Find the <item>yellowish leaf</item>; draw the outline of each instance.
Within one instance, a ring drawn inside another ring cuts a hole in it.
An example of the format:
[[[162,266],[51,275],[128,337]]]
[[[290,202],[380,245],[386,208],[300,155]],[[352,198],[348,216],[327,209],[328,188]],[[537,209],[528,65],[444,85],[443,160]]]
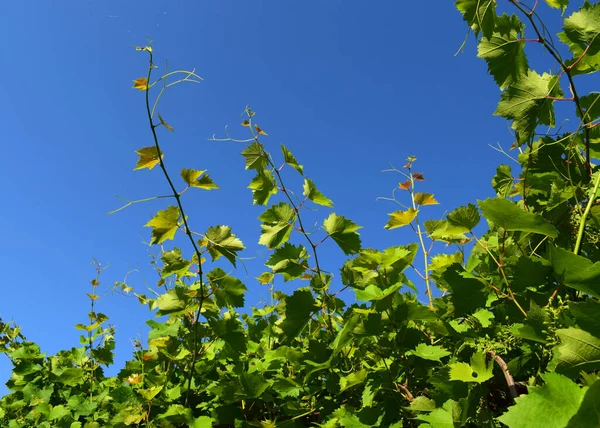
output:
[[[171,131],[174,131],[174,128],[170,125],[164,121],[164,120],[160,114],[161,113],[158,113],[158,117],[162,126],[163,126],[167,129]]]
[[[416,204],[421,205],[432,205],[439,204],[439,202],[435,199],[433,194],[427,193],[420,193],[420,192],[415,194],[414,199]]]
[[[138,46],[136,46],[134,47],[136,51],[147,51],[151,53],[152,53],[152,48],[149,46],[142,46],[144,47]]]
[[[248,127],[250,126],[250,124],[249,120],[243,120],[244,121],[240,124],[243,126]]]
[[[138,170],[146,168],[151,169],[155,166],[160,163],[160,161],[157,149],[155,146],[148,146],[150,147],[145,147],[135,152],[139,155],[138,161],[134,170]],[[161,152],[161,157],[163,156]]]
[[[99,296],[95,294],[91,294],[87,293],[86,295],[93,301],[94,301],[99,298]]]
[[[142,380],[142,375],[140,374],[133,374],[128,377],[127,378],[126,380],[129,384],[134,385],[139,384]]]
[[[136,79],[132,82],[134,82],[133,88],[138,89],[141,91],[144,91],[148,89],[148,81],[146,77],[141,77],[137,79]]]
[[[90,284],[95,287],[96,286],[100,285],[100,282],[95,279],[94,278],[91,282],[90,280]]]
[[[260,284],[266,285],[273,281],[274,277],[274,274],[270,272],[265,272],[260,275],[260,276],[256,278]]]
[[[412,208],[410,208],[406,211],[399,210],[389,214],[390,218],[388,222],[384,227],[387,229],[393,229],[405,226],[410,224],[416,217],[419,211]]]
[[[254,127],[258,134],[266,136],[269,135],[261,129],[261,128],[257,126],[259,125],[254,125]]]

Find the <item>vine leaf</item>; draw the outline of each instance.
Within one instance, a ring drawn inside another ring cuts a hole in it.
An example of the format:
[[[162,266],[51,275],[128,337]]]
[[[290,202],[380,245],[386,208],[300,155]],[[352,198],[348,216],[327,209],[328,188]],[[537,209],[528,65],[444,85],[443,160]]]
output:
[[[185,168],[181,170],[180,174],[182,178],[188,186],[202,189],[207,190],[219,189],[218,185],[215,184],[212,179],[208,174],[205,174],[206,170],[201,170],[189,169]]]
[[[416,204],[424,206],[427,205],[435,205],[440,203],[435,199],[433,194],[427,193],[423,193],[419,192],[414,195],[414,200]]]
[[[487,361],[484,353],[480,352],[476,352],[471,358],[470,364],[462,362],[449,364],[450,370],[450,380],[455,381],[483,383],[492,378],[493,376],[493,360]]]
[[[464,228],[469,231],[476,227],[480,220],[480,215],[477,208],[474,204],[469,203],[468,205],[457,208],[451,212],[447,216],[447,222],[453,226]]]
[[[273,206],[261,214],[258,219],[263,222],[261,225],[262,230],[259,240],[259,244],[267,246],[269,248],[276,248],[288,241],[296,218],[296,214],[293,208],[288,204],[283,201],[278,204]]]
[[[205,244],[214,262],[222,256],[226,258],[235,268],[236,266],[237,253],[245,248],[243,242],[232,233],[229,226],[220,225],[210,227],[205,234],[202,244]]]
[[[245,285],[238,279],[228,275],[226,273],[222,268],[215,268],[206,275],[211,285],[215,295],[217,305],[221,308],[228,307],[230,306],[239,308],[244,306],[244,295],[247,289]]]
[[[600,412],[599,408],[600,398],[600,380],[596,380],[588,389],[578,410],[576,415],[572,417],[566,428],[593,427],[600,426]]]
[[[576,44],[581,47],[586,47],[590,55],[594,55],[600,52],[600,3],[593,3],[585,2],[579,11],[575,12],[569,17],[565,19],[563,29],[566,36],[571,43]]]
[[[306,270],[305,266],[307,258],[309,257],[305,247],[301,245],[294,245],[287,243],[281,247],[276,249],[265,264],[272,269],[273,273],[278,273],[282,274],[285,282],[302,277]],[[273,278],[269,278],[269,282]]]
[[[303,188],[303,195],[305,196],[314,203],[320,205],[329,207],[333,207],[333,202],[321,193],[316,187],[313,181],[305,177]]]
[[[161,273],[161,277],[165,278],[175,273],[178,277],[183,275],[187,271],[191,264],[191,262],[187,260],[183,259],[181,250],[178,248],[174,248],[173,250],[169,251],[163,253],[161,258],[163,262],[163,268]]]
[[[535,426],[542,426],[548,428],[562,428],[567,426],[570,420],[577,412],[583,400],[585,391],[571,380],[557,373],[546,373],[541,375],[545,382],[543,386],[530,387],[528,393],[515,398],[515,405],[510,407],[508,411],[499,418],[500,422],[512,428],[523,428]]]
[[[257,142],[253,142],[244,149],[241,153],[245,160],[245,169],[254,169],[258,171],[261,171],[267,166],[268,162],[266,155],[264,153],[264,148],[261,144]]]
[[[160,244],[168,239],[174,239],[175,234],[179,226],[178,222],[180,215],[179,209],[175,206],[170,206],[165,210],[160,210],[144,227],[152,227],[152,235],[150,243],[151,245]]]
[[[460,11],[464,19],[475,33],[477,35],[481,32],[486,37],[491,37],[494,29],[495,23],[497,19],[495,10],[496,4],[496,0],[457,0],[455,3],[456,8]]]
[[[148,168],[150,171],[155,166],[160,163],[159,155],[158,150],[155,146],[148,146],[150,147],[145,147],[136,151],[139,156],[136,166],[133,171]],[[164,153],[160,153],[160,157],[164,157]]]
[[[520,20],[515,16],[502,15],[498,20],[495,30],[490,38],[483,37],[478,46],[478,57],[484,59],[488,65],[488,70],[500,88],[504,89],[509,85],[517,82],[521,74],[527,73],[528,68],[528,64],[524,49],[525,43],[521,40],[524,27]]]
[[[566,329],[560,329],[556,330],[556,334],[561,343],[554,348],[554,356],[552,360],[549,364],[549,368],[555,368],[555,371],[566,375],[570,377],[576,377],[582,372],[590,372],[600,369],[600,338],[580,329],[571,327]]]
[[[391,217],[383,228],[390,230],[408,225],[415,219],[419,211],[410,207],[408,210],[404,211],[400,210],[387,214]]]
[[[141,91],[145,91],[149,88],[148,83],[148,81],[146,77],[141,77],[132,81],[134,82],[133,88]]]
[[[492,178],[492,186],[496,192],[498,197],[506,198],[513,195],[514,184],[511,167],[504,164],[497,167],[496,171],[496,175]]]
[[[489,198],[483,201],[478,201],[480,207],[486,219],[492,222],[497,226],[509,231],[521,231],[535,233],[545,235],[554,238],[558,237],[558,231],[553,225],[549,223],[540,215],[524,211],[513,202],[506,199],[495,199]]]
[[[593,263],[588,259],[561,248],[550,246],[548,256],[555,274],[563,284],[574,289],[600,299],[600,262]]]
[[[453,400],[449,400],[444,403],[443,408],[438,408],[434,410],[427,414],[421,414],[416,417],[422,421],[427,422],[429,427],[434,428],[455,428],[454,417],[453,418],[454,413],[455,403]]]
[[[266,205],[268,202],[271,196],[277,194],[278,190],[273,174],[270,170],[260,170],[251,182],[248,188],[252,190],[253,198],[253,203],[257,205]]]
[[[163,126],[168,130],[170,131],[174,131],[174,128],[166,122],[164,120],[160,114],[161,113],[158,113],[158,117],[161,124]]]
[[[323,226],[325,230],[329,235],[338,245],[346,255],[355,254],[359,252],[361,248],[360,234],[356,231],[361,228],[350,220],[336,214],[332,213],[328,218],[324,220]]]
[[[557,9],[561,9],[561,13],[565,11],[569,3],[569,0],[545,0],[548,5],[553,8]]]
[[[452,353],[444,349],[441,346],[429,345],[422,343],[420,343],[415,350],[407,352],[407,354],[416,356],[420,358],[432,361],[442,362],[439,359],[448,356]]]
[[[285,317],[279,326],[288,340],[289,339],[296,337],[303,329],[309,321],[311,313],[319,308],[316,303],[310,291],[306,290],[297,290],[292,295],[285,298]]]
[[[522,74],[518,80],[512,84],[503,92],[495,114],[514,121],[512,127],[516,132],[516,138],[519,145],[524,144],[531,139],[538,125],[548,125],[552,127],[555,125],[555,119],[553,101],[547,97],[561,97],[562,95],[557,76],[545,73],[540,75],[530,69],[526,74]]]
[[[297,171],[302,175],[303,175],[303,166],[299,164],[295,157],[293,155],[287,147],[283,145],[281,145],[282,152],[284,159],[284,161]]]

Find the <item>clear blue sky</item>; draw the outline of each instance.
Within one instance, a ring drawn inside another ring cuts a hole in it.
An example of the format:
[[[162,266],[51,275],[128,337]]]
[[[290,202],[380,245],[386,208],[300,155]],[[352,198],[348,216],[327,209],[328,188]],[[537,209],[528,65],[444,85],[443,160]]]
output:
[[[0,215],[4,236],[0,260],[1,275],[0,317],[20,323],[24,334],[49,353],[78,344],[78,333],[72,325],[86,321],[93,258],[111,266],[100,279],[104,287],[122,279],[129,268],[141,268],[129,281],[140,292],[156,283],[155,275],[148,267],[148,229],[141,227],[164,203],[138,205],[112,217],[105,213],[121,205],[115,194],[132,199],[167,193],[160,170],[132,172],[136,159],[134,150],[151,144],[141,93],[132,89],[132,80],[146,74],[147,56],[131,49],[152,37],[158,65],[167,57],[171,68],[194,68],[206,79],[202,85],[177,86],[166,95],[160,111],[177,132],[162,134],[167,163],[175,177],[180,167],[207,169],[223,190],[216,192],[189,191],[185,201],[193,227],[201,231],[216,223],[229,224],[247,245],[249,278],[243,278],[251,291],[250,304],[265,299],[268,293],[251,278],[261,272],[266,252],[258,247],[260,209],[251,206],[250,173],[244,170],[239,145],[208,142],[208,138],[228,124],[236,131],[246,104],[258,112],[257,121],[270,135],[264,141],[275,153],[279,143],[287,144],[323,193],[335,200],[335,211],[362,225],[364,246],[381,247],[412,242],[416,239],[408,230],[384,231],[387,214],[396,208],[390,202],[375,202],[377,196],[388,196],[400,177],[379,172],[391,163],[401,166],[408,154],[418,157],[417,165],[427,179],[420,190],[434,192],[441,205],[430,210],[433,218],[464,203],[493,195],[490,182],[497,165],[508,160],[487,146],[499,142],[506,147],[513,141],[506,121],[492,116],[500,93],[476,56],[472,38],[464,55],[454,56],[467,31],[452,3],[382,1],[371,3],[334,0],[305,2],[273,1],[87,1],[60,2],[4,2],[0,16],[0,36],[2,40],[0,102],[2,156],[0,160],[2,207]],[[100,300],[98,309],[109,315],[117,329],[118,363],[131,356],[131,340],[142,332],[149,312],[134,299],[113,295]],[[331,245],[325,268],[336,272],[343,259],[338,249]],[[10,372],[6,359],[0,359],[0,381],[3,385]],[[278,284],[288,292],[294,285]]]

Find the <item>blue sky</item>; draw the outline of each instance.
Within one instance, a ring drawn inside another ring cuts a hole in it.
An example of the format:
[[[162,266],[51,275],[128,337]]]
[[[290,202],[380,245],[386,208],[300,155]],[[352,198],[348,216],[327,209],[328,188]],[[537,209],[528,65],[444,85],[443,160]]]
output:
[[[262,141],[276,154],[280,143],[288,146],[323,193],[335,201],[335,212],[360,224],[364,246],[382,248],[416,241],[408,230],[384,231],[387,214],[397,208],[375,198],[389,195],[401,177],[380,173],[392,163],[400,167],[409,154],[418,157],[416,166],[427,178],[420,190],[433,192],[442,204],[429,210],[434,218],[464,203],[492,196],[491,179],[498,164],[508,161],[487,144],[511,145],[512,139],[507,122],[492,115],[500,95],[483,62],[475,58],[475,42],[470,38],[465,54],[454,57],[467,30],[452,2],[402,2],[390,0],[370,3],[334,0],[305,2],[175,1],[124,2],[111,0],[52,3],[5,2],[0,20],[2,82],[0,88],[1,193],[4,201],[0,216],[5,236],[0,265],[2,275],[0,317],[21,324],[23,333],[49,353],[77,345],[79,334],[72,325],[86,321],[93,258],[111,266],[100,277],[104,292],[131,269],[140,268],[128,281],[140,293],[157,282],[148,264],[149,229],[142,227],[164,203],[139,204],[111,217],[107,212],[121,205],[115,194],[131,200],[166,193],[167,186],[159,170],[133,172],[137,149],[152,144],[146,121],[142,93],[132,89],[132,80],[146,74],[147,56],[132,49],[152,37],[157,65],[168,57],[170,68],[194,68],[206,80],[200,85],[176,86],[166,94],[159,110],[177,132],[161,132],[166,163],[176,178],[181,167],[207,169],[222,190],[214,192],[188,192],[184,201],[193,228],[202,231],[214,224],[229,224],[247,246],[248,279],[242,269],[238,273],[250,289],[249,304],[265,300],[269,293],[255,281],[268,252],[258,247],[260,208],[252,206],[248,184],[253,175],[243,169],[242,146],[208,141],[213,134],[222,135],[225,124],[241,137],[240,115],[247,104],[257,111],[256,122],[270,134]],[[109,315],[117,330],[117,362],[130,357],[132,339],[139,337],[150,314],[132,298],[112,294],[99,301],[99,310]],[[336,273],[345,257],[330,242],[324,267]],[[0,383],[5,383],[10,368],[6,359],[0,359]],[[278,288],[291,291],[295,284],[279,284]],[[316,214],[322,218],[330,212],[323,208]]]

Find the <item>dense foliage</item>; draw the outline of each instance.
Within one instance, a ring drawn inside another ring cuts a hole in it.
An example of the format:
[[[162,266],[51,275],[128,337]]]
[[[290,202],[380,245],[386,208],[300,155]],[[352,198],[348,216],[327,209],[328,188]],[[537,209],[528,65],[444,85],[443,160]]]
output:
[[[82,331],[81,345],[48,357],[23,336],[18,326],[0,321],[0,350],[14,365],[7,395],[0,400],[0,427],[175,427],[414,426],[439,428],[467,426],[552,427],[600,427],[600,204],[596,203],[600,182],[600,170],[594,163],[600,156],[600,93],[578,93],[576,79],[600,70],[600,3],[586,3],[565,18],[556,41],[538,15],[538,9],[551,7],[565,11],[569,0],[553,0],[527,5],[517,0],[456,0],[456,6],[478,41],[478,52],[502,92],[495,114],[511,121],[516,140],[506,155],[515,165],[500,165],[492,183],[497,196],[454,209],[441,220],[423,220],[428,205],[437,204],[434,195],[416,191],[425,175],[415,171],[412,156],[398,172],[402,178],[396,193],[401,209],[390,214],[386,229],[413,228],[418,243],[379,250],[362,247],[357,225],[346,217],[330,211],[333,202],[321,193],[287,146],[278,155],[267,150],[253,111],[248,108],[241,129],[250,133],[245,141],[226,136],[225,141],[244,143],[245,168],[253,174],[249,187],[255,204],[264,206],[259,242],[271,252],[266,271],[256,280],[271,287],[272,302],[267,306],[244,310],[246,284],[213,263],[221,258],[236,266],[244,246],[228,225],[213,225],[201,233],[191,228],[203,219],[185,211],[184,192],[219,188],[205,170],[183,168],[177,180],[169,173],[158,135],[173,129],[157,111],[160,98],[170,85],[199,81],[195,72],[166,72],[153,81],[156,68],[151,46],[136,48],[151,59],[147,76],[136,79],[133,86],[143,92],[153,144],[138,150],[139,159],[135,169],[160,169],[172,190],[168,205],[148,221],[152,243],[161,249],[154,266],[161,276],[156,296],[135,295],[153,311],[147,343],[136,342],[135,355],[115,377],[104,376],[103,368],[113,362],[114,338],[107,316],[97,311],[100,264],[90,292],[89,322],[75,326]],[[337,275],[326,271],[318,252],[322,245],[336,245],[348,257]],[[525,47],[543,51],[553,62],[554,72],[539,73],[529,68]],[[306,209],[311,204],[327,211],[317,231],[307,227]],[[555,132],[554,104],[569,103],[574,114]],[[274,290],[276,278],[302,285],[290,294]],[[427,303],[417,300],[418,290],[409,278],[422,278]],[[168,246],[178,233],[187,240],[188,250]],[[337,296],[344,289],[354,289],[357,301],[345,302]],[[299,178],[303,182],[302,195],[285,184]],[[122,292],[136,293],[126,282],[115,285]]]

